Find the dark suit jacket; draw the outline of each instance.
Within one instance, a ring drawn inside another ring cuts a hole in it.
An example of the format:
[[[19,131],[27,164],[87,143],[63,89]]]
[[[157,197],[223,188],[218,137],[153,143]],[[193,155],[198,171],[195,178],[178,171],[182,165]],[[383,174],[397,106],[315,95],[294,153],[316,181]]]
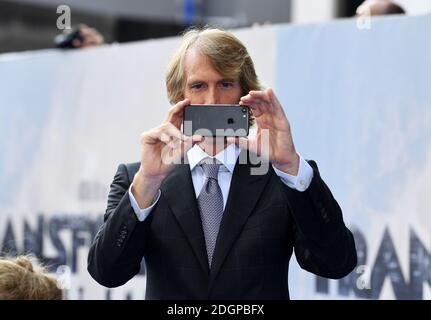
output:
[[[320,176],[315,162],[309,161],[314,171],[314,176],[308,189],[304,192],[299,192],[286,186],[275,173],[271,165],[268,174],[257,176],[250,175],[251,164],[236,164],[233,175],[226,207],[221,224],[210,270],[208,264],[204,237],[190,170],[188,164],[180,165],[162,182],[160,199],[151,213],[144,222],[139,222],[130,203],[128,189],[139,167],[139,163],[120,165],[111,186],[104,223],[95,237],[88,256],[88,271],[97,282],[107,287],[116,287],[124,284],[139,272],[141,260],[145,258],[147,277],[146,299],[288,299],[288,267],[293,248],[301,267],[319,276],[330,278],[342,278],[353,270],[357,263],[356,250],[352,234],[344,225],[341,209]]]

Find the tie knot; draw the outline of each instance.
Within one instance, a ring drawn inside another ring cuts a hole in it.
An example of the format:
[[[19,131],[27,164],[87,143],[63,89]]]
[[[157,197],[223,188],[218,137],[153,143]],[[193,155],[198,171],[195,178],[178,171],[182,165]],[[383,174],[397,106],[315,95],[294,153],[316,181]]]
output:
[[[222,164],[216,163],[214,162],[216,161],[209,158],[205,158],[203,163],[200,164],[201,168],[202,168],[204,173],[206,177],[213,179],[218,180],[218,172],[221,165]]]

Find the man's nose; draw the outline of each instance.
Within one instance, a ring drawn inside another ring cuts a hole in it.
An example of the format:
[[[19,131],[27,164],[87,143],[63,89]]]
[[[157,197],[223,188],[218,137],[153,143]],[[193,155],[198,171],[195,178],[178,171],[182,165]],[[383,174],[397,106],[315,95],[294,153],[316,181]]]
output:
[[[205,97],[205,104],[219,104],[219,93],[218,93],[216,88],[210,88],[207,92],[206,96]]]

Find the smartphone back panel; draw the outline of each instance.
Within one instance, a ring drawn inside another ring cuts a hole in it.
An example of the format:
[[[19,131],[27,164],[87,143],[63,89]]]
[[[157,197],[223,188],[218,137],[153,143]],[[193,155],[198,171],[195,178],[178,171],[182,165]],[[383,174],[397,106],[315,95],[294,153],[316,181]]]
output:
[[[249,118],[250,114],[248,106],[236,105],[189,105],[184,109],[183,128],[184,134],[189,136],[193,135],[212,136],[237,136],[244,137],[248,135],[249,131]]]

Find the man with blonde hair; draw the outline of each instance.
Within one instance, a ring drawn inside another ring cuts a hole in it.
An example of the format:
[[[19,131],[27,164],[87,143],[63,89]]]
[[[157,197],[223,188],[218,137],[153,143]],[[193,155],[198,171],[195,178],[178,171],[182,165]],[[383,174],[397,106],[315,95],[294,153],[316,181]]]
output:
[[[323,277],[340,278],[352,271],[357,261],[353,236],[344,224],[341,209],[320,176],[315,161],[305,161],[295,149],[288,119],[272,88],[263,90],[256,74],[253,62],[244,45],[230,32],[213,28],[206,28],[202,30],[192,29],[185,33],[182,42],[169,65],[166,77],[168,96],[174,106],[170,108],[163,123],[159,126],[143,133],[140,140],[141,156],[140,163],[120,165],[111,185],[104,222],[94,240],[88,256],[88,270],[96,281],[107,287],[121,286],[139,272],[141,260],[145,258],[147,281],[146,298],[151,299],[288,299],[288,266],[293,250],[301,267]],[[184,108],[191,104],[238,104],[250,106],[256,125],[256,135],[248,138],[187,136],[181,132]],[[243,164],[240,157],[263,153],[271,165],[264,174],[254,175],[250,172],[256,165],[247,160]],[[188,160],[181,164],[165,161],[168,156]],[[268,137],[268,144],[263,144],[263,136]]]

